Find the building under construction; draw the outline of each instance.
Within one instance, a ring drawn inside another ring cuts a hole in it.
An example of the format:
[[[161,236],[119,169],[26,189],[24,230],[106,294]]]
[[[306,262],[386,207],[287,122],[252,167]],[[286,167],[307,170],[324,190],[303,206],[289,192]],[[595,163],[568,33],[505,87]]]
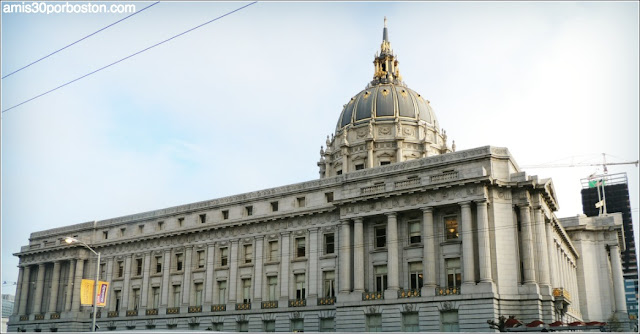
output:
[[[625,249],[621,253],[627,304],[627,308],[630,318],[637,319],[638,313],[638,272],[636,252],[627,177],[627,173],[617,173],[592,176],[581,180],[582,184],[582,202],[584,214],[590,217],[597,216],[604,213],[611,213],[618,212],[622,214],[623,221]]]

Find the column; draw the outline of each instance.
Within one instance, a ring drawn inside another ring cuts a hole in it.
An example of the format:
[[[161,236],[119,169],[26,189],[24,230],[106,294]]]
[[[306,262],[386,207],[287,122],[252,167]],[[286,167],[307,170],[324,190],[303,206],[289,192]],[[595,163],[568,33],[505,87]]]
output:
[[[29,287],[30,270],[30,266],[24,266],[23,277],[22,277],[20,297],[19,304],[19,315],[26,315],[27,300]]]
[[[610,245],[610,251],[611,267],[613,279],[613,285],[615,300],[615,304],[616,312],[620,312],[627,313],[626,305],[624,283],[622,272],[621,258],[620,254],[619,245]]]
[[[255,260],[253,280],[254,290],[253,298],[257,305],[262,301],[263,272],[264,246],[264,236],[256,236],[255,239],[255,249],[254,256]],[[314,257],[314,253],[311,253],[310,259],[316,258],[318,257]]]
[[[363,217],[358,217],[354,219],[354,248],[354,263],[353,261],[354,269],[354,291],[359,292],[364,292],[365,279],[364,272],[364,240],[363,221]]]
[[[38,266],[38,270],[36,283],[34,303],[33,314],[40,314],[41,312],[42,299],[43,293],[44,284],[45,264],[41,262]]]
[[[395,212],[387,213],[387,232],[388,238],[387,247],[388,245],[387,254],[388,280],[388,290],[399,290],[399,268],[398,264],[399,260],[398,245],[397,220],[397,216]]]
[[[84,259],[80,258],[76,260],[75,272],[73,284],[73,291],[71,311],[78,311],[80,308],[80,297],[81,283],[83,274],[84,264]]]
[[[124,275],[123,288],[122,293],[121,310],[124,309],[128,310],[130,305],[129,300],[129,296],[131,288],[130,285],[130,279],[132,270],[131,266],[132,262],[132,255],[128,255],[125,259],[124,266]]]
[[[183,273],[182,296],[182,304],[184,305],[191,306],[191,292],[190,294],[192,282],[191,277],[192,266],[192,262],[193,246],[188,246],[185,251],[184,264],[183,270],[184,274]]]
[[[16,282],[16,289],[15,302],[13,310],[12,315],[18,315],[19,313],[19,309],[20,305],[22,288],[23,282],[24,272],[24,268],[23,266],[19,266],[19,273],[18,278]]]
[[[236,239],[231,241],[230,254],[230,258],[229,263],[230,261],[229,278],[228,286],[229,296],[228,303],[236,304],[237,300],[237,281],[238,259],[238,244],[240,240]]]
[[[71,311],[72,303],[73,287],[75,268],[77,265],[78,260],[76,258],[75,262],[74,260],[69,260],[69,269],[67,285],[66,293],[65,306],[64,310],[67,311]]]
[[[435,291],[436,283],[436,259],[435,238],[433,220],[433,210],[430,206],[422,209],[423,213],[423,256],[424,264],[423,268],[424,282],[424,287]],[[424,290],[422,295],[425,295]]]
[[[289,275],[290,253],[290,232],[282,232],[281,235],[281,250],[280,248],[281,264],[280,262],[281,267],[279,281],[280,279],[280,299],[284,300],[284,303],[287,303],[289,298]]]
[[[340,281],[339,289],[340,293],[349,293],[351,290],[351,243],[350,226],[349,220],[341,220],[340,240],[338,250],[339,261]]]
[[[207,305],[212,304],[213,291],[215,288],[214,276],[215,254],[215,245],[216,244],[212,243],[207,245],[207,256],[206,269],[205,288],[204,286],[205,291],[204,302]]]
[[[550,285],[550,281],[549,258],[547,250],[547,239],[545,227],[545,223],[543,218],[542,211],[540,207],[535,207],[534,210],[535,227],[536,239],[536,243],[538,259],[537,261],[538,265],[538,269],[540,284],[548,286]]]
[[[373,168],[374,166],[374,161],[373,148],[374,144],[372,139],[370,140],[368,140],[366,145],[367,149],[367,168]]]
[[[463,284],[468,284],[475,285],[474,251],[473,242],[473,237],[471,225],[471,215],[470,202],[460,202],[461,210],[461,227],[463,259]]]
[[[552,227],[553,222],[550,221],[545,224],[547,243],[547,247],[549,255],[550,280],[550,284],[554,287],[558,287],[557,258],[555,251],[555,245],[553,237],[553,225]]]
[[[61,265],[60,261],[55,261],[54,263],[52,277],[51,295],[50,296],[48,311],[50,313],[56,313],[56,306],[58,298],[58,294],[60,274]]]
[[[520,233],[522,234],[521,239],[523,243],[523,249],[524,277],[524,284],[536,284],[535,277],[534,252],[533,246],[531,222],[530,215],[530,207],[527,205],[524,206],[520,207],[521,223],[522,228]]]
[[[491,259],[491,242],[489,230],[489,225],[486,199],[481,201],[477,202],[477,213],[478,235],[479,268],[480,274],[480,282],[492,282]]]
[[[148,304],[148,298],[150,286],[150,270],[152,255],[151,251],[144,255],[143,273],[141,297],[141,303],[140,307],[143,309],[146,309]]]
[[[170,259],[171,251],[170,249],[166,249],[163,256],[163,266],[162,289],[161,302],[161,306],[168,307],[168,303],[170,291],[169,281],[170,271]]]

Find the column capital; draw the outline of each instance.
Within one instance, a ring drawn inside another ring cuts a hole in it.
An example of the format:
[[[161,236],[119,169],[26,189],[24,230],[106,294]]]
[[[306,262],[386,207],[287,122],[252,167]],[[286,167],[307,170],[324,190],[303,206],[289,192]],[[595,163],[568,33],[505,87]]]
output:
[[[541,210],[542,208],[542,206],[540,205],[534,205],[530,207],[534,210]]]
[[[487,199],[485,198],[481,198],[483,199],[474,200],[474,202],[478,205],[488,205],[489,203]]]
[[[522,203],[515,205],[520,208],[525,208],[530,209],[531,207],[530,203],[526,202],[527,203]]]
[[[427,207],[423,207],[420,209],[424,212],[433,212],[434,208],[435,207],[429,206],[425,206]]]
[[[459,205],[464,208],[465,207],[469,207],[471,203],[471,201],[461,201],[463,202],[458,202],[458,206]]]
[[[363,223],[364,217],[356,217],[354,218],[353,219],[354,223]]]
[[[349,219],[340,219],[340,221],[339,225],[343,226],[346,225],[350,225],[351,220]]]
[[[317,227],[313,227],[306,229],[310,232],[316,232],[321,228]]]
[[[257,235],[259,236],[254,236],[254,238],[256,241],[260,240],[264,240],[265,238],[265,236],[263,235]]]
[[[388,217],[397,217],[397,212],[386,212],[388,213],[383,213]]]
[[[285,236],[289,236],[291,233],[291,231],[283,231],[285,232],[280,232],[280,235],[284,237]]]

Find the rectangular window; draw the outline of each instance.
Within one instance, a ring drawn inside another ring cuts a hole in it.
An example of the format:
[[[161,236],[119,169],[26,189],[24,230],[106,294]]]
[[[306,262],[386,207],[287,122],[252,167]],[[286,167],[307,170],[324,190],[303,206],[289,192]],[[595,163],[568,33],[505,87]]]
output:
[[[337,170],[336,173],[336,175],[342,175],[342,170]]]
[[[385,292],[383,291],[387,289],[387,268],[386,264],[381,266],[375,266],[374,268],[375,280],[375,291],[378,292]]]
[[[299,319],[291,319],[290,324],[290,328],[291,332],[304,332],[304,320],[301,318],[297,318]]]
[[[201,269],[205,267],[205,252],[204,250],[200,250],[198,251],[197,252],[197,268]]]
[[[227,210],[223,210],[221,211],[222,215],[222,219],[225,220],[229,219],[229,211]]]
[[[120,278],[124,276],[124,266],[123,261],[119,261],[117,262],[118,270],[118,277]]]
[[[459,332],[459,327],[458,312],[459,311],[455,310],[450,311],[441,311],[441,332]]]
[[[163,221],[159,221],[157,224],[157,229],[160,231],[164,229],[164,223]]]
[[[267,278],[268,286],[268,300],[266,301],[276,301],[277,299],[277,285],[278,281],[277,276],[270,276]]]
[[[364,164],[359,164],[355,165],[355,170],[363,170],[364,168]]]
[[[248,321],[238,321],[237,324],[237,332],[248,332]]]
[[[382,323],[381,319],[382,319],[380,314],[370,314],[366,315],[366,331],[371,332],[381,332],[382,330]]]
[[[305,207],[306,203],[306,201],[305,197],[298,197],[297,199],[297,203],[298,207]]]
[[[140,289],[138,288],[134,289],[133,290],[133,310],[138,310],[140,305]]]
[[[153,287],[152,290],[152,306],[154,309],[158,309],[159,308],[160,296],[160,291],[159,287]]]
[[[103,231],[103,239],[106,240],[108,239],[108,231]]]
[[[410,289],[412,290],[416,290],[420,289],[423,285],[423,267],[422,262],[413,262],[409,263],[409,277]]]
[[[178,218],[178,227],[182,227],[183,226],[184,218]]]
[[[300,237],[302,238],[296,238],[296,257],[300,258],[306,256],[306,241],[304,237]]]
[[[278,241],[270,241],[269,244],[269,261],[277,261],[279,260],[279,256]]]
[[[445,217],[446,239],[449,240],[454,239],[458,239],[459,235],[457,217]]]
[[[251,280],[252,279],[248,278],[246,279],[242,279],[242,293],[243,303],[250,303],[251,301]]]
[[[335,318],[320,318],[319,331],[320,332],[335,332]]]
[[[199,220],[201,224],[207,223],[206,222],[206,214],[200,214],[199,216]]]
[[[388,165],[392,162],[389,161],[380,161],[380,166]]]
[[[224,267],[228,265],[228,248],[226,247],[222,248],[220,248],[220,264],[223,268]]]
[[[421,222],[419,221],[412,221],[408,223],[409,231],[409,243],[412,244],[417,244],[421,242]]]
[[[226,302],[226,296],[227,282],[225,281],[218,281],[218,288],[219,304],[225,304]]]
[[[328,271],[324,272],[324,297],[335,297],[335,272],[333,271]]]
[[[120,231],[120,236],[123,237],[126,235],[126,228],[121,228]]]
[[[173,301],[172,307],[179,307],[181,304],[181,286],[179,285],[174,285],[173,288],[173,298],[172,303]]]
[[[203,298],[203,284],[201,283],[196,283],[194,284],[195,290],[195,305],[193,306],[201,306],[202,304]]]
[[[183,254],[176,254],[175,259],[176,257],[176,270],[178,271],[182,271],[183,269]]]
[[[161,273],[162,271],[162,256],[156,256],[155,259],[155,263],[156,273]]]
[[[386,247],[386,227],[384,226],[377,226],[374,228],[375,234],[375,242],[376,248],[381,248]]]
[[[253,206],[246,206],[245,208],[246,216],[252,216],[253,214]]]
[[[266,332],[275,332],[275,320],[263,320],[263,331]]]
[[[142,258],[138,258],[137,260],[136,258],[136,276],[141,276],[142,274],[143,259]]]
[[[324,234],[324,253],[327,254],[334,254],[335,250],[334,245],[335,247],[335,243],[334,234],[332,233],[326,233],[328,234]]]
[[[460,259],[458,258],[454,258],[452,259],[446,259],[445,262],[447,278],[447,288],[458,288],[461,286],[461,282]]]
[[[299,300],[304,300],[306,296],[305,293],[305,274],[295,274],[296,299]]]
[[[113,310],[117,312],[120,310],[122,294],[120,290],[116,290],[118,291],[115,291],[115,310]]]
[[[416,312],[410,312],[408,313],[403,313],[402,316],[402,331],[405,332],[419,332],[419,322],[418,313]]]
[[[252,262],[253,256],[253,252],[252,245],[248,244],[243,246],[244,248],[244,263],[247,264],[251,264]]]
[[[144,230],[144,225],[140,225],[138,226],[139,230],[139,234],[143,234]]]
[[[277,212],[278,210],[278,202],[277,201],[269,203],[271,204],[271,208],[272,212]]]
[[[325,198],[327,203],[329,203],[333,202],[334,199],[333,192],[329,192],[325,193]]]

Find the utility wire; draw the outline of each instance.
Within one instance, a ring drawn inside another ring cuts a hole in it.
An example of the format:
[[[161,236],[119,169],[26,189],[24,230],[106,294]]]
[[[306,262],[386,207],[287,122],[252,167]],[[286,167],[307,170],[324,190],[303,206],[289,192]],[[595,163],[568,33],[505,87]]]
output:
[[[159,3],[161,1],[158,1],[138,11],[123,18],[100,29],[76,41],[41,58],[6,75],[1,78],[4,79],[14,74],[51,56],[59,52],[80,42],[94,35],[131,17]]]
[[[100,68],[75,79],[65,83],[57,87],[31,98],[11,107],[4,110],[1,112],[3,113],[24,104],[43,96],[68,85],[105,69],[121,62],[151,49],[155,47],[170,41],[185,34],[211,23],[217,20],[241,10],[258,2],[257,0],[253,2],[229,12],[197,26],[176,35],[167,39],[157,43],[137,52],[123,58]]]

